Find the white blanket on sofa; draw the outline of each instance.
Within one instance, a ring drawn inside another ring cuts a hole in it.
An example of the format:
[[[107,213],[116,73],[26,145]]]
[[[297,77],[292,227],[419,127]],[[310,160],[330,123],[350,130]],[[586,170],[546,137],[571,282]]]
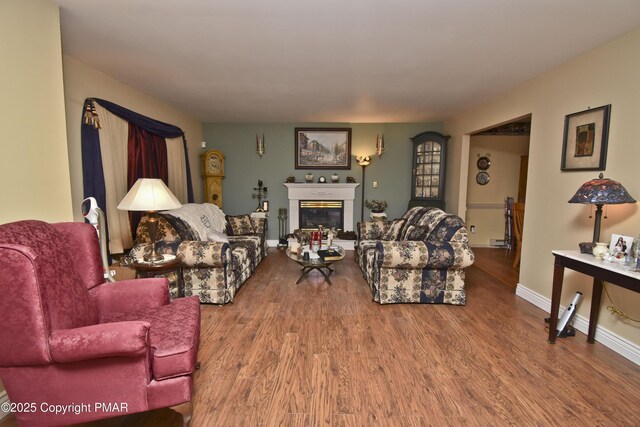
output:
[[[226,232],[226,222],[224,212],[216,205],[208,203],[188,203],[177,209],[167,211],[163,212],[183,220],[197,233],[200,241],[207,241],[207,234],[213,231],[224,233]]]

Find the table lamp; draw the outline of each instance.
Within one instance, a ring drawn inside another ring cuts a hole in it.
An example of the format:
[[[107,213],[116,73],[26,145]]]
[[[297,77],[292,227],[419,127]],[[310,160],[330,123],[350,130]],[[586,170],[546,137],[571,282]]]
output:
[[[569,201],[569,203],[594,204],[596,207],[596,212],[593,237],[593,243],[599,242],[600,237],[600,232],[602,213],[602,208],[604,204],[615,204],[636,203],[636,200],[632,198],[622,184],[616,181],[606,178],[600,173],[599,177],[591,180],[583,184]],[[589,243],[581,243],[581,251],[583,246]]]
[[[163,260],[163,256],[156,251],[156,243],[158,224],[158,219],[157,212],[163,210],[176,209],[182,206],[181,204],[161,179],[151,178],[139,178],[117,207],[119,210],[138,211],[145,211],[148,216],[148,221],[147,226],[152,247],[151,254],[146,254],[143,258],[145,262],[155,262]]]

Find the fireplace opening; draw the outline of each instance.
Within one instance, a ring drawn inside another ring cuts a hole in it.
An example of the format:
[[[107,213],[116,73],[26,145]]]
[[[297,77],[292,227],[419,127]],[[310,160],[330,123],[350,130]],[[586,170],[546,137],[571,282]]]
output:
[[[299,228],[303,230],[312,230],[317,229],[320,224],[325,228],[334,228],[338,230],[343,230],[344,226],[344,208],[343,201],[339,200],[334,201],[320,200],[299,200]]]

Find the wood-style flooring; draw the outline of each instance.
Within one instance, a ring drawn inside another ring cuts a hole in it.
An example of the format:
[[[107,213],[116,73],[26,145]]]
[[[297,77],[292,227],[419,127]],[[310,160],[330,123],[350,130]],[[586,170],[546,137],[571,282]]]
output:
[[[587,344],[585,335],[578,332],[575,337],[561,339],[554,345],[547,344],[544,318],[548,314],[516,296],[502,281],[473,266],[467,270],[467,305],[382,305],[372,302],[370,291],[351,254],[337,265],[330,287],[316,271],[298,286],[299,266],[274,248],[238,293],[234,303],[223,306],[202,305],[201,368],[196,374],[192,426],[500,426],[639,426],[640,418],[640,367],[600,344]],[[92,426],[180,426],[180,417],[165,409],[88,424]],[[4,427],[16,425],[12,416],[0,424]]]

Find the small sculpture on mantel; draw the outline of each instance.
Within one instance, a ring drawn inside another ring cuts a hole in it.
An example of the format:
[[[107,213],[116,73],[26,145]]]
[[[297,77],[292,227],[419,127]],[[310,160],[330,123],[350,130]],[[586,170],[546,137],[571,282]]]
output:
[[[256,199],[257,197],[258,201],[258,207],[255,212],[266,212],[263,208],[263,198],[266,198],[267,188],[268,187],[263,186],[263,182],[260,180],[258,180],[258,187],[254,187],[253,190],[256,192],[252,194],[252,198]]]

